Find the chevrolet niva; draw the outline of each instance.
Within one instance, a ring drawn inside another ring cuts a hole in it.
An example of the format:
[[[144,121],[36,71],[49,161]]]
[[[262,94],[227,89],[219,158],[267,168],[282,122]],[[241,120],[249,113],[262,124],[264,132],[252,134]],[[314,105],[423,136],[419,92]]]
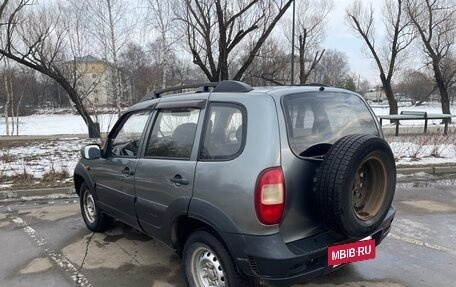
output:
[[[105,231],[115,218],[153,237],[174,249],[182,258],[187,284],[191,287],[252,285],[261,281],[283,284],[291,284],[329,273],[350,260],[351,249],[343,249],[330,253],[335,247],[360,244],[367,238],[370,245],[361,246],[363,252],[371,251],[388,235],[395,212],[392,202],[395,190],[396,172],[394,157],[383,135],[375,116],[362,97],[349,91],[320,85],[253,88],[242,82],[224,81],[220,83],[201,84],[199,91],[162,96],[172,89],[150,93],[123,114],[110,132],[103,147],[92,144],[81,148],[82,158],[74,170],[74,182],[85,224],[92,231]]]

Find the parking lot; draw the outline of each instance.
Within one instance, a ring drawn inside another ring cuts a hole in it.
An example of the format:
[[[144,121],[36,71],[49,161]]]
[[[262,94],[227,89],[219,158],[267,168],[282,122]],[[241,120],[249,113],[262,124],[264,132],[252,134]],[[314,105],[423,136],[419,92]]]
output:
[[[180,258],[162,244],[120,223],[116,223],[113,229],[103,233],[93,234],[86,229],[80,216],[78,199],[68,199],[0,203],[0,286],[7,286],[162,286],[185,286]],[[437,178],[417,181],[414,177],[398,183],[395,200],[397,213],[390,236],[377,249],[377,259],[347,265],[325,277],[314,280],[302,286],[452,286],[456,280],[456,197],[455,180],[450,178]]]

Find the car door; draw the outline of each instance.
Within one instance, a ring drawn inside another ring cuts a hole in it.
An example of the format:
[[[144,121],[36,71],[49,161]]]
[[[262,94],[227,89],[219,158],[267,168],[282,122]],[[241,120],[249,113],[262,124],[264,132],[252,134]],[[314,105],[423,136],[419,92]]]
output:
[[[104,157],[100,160],[100,164],[93,166],[91,171],[96,182],[96,191],[100,206],[104,210],[113,215],[120,220],[133,226],[138,226],[134,206],[135,195],[134,184],[134,177],[138,160],[139,149],[143,139],[144,130],[149,117],[150,111],[136,111],[123,116],[119,123],[111,133],[107,143]]]
[[[173,214],[186,213],[192,193],[197,149],[199,142],[196,135],[201,128],[201,110],[204,105],[205,101],[197,101],[192,104],[187,102],[183,107],[181,103],[176,103],[174,107],[168,103],[165,107],[157,106],[156,118],[145,146],[144,157],[139,160],[136,171],[135,184],[137,198],[136,209],[139,222],[144,231],[159,238],[165,233],[161,228],[168,225],[168,220]]]

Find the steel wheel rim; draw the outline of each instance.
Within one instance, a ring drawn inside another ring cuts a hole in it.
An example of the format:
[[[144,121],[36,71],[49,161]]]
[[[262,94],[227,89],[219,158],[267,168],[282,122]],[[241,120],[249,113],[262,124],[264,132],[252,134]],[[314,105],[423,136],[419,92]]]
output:
[[[84,194],[83,202],[84,212],[88,221],[93,224],[96,220],[97,216],[95,202],[91,193],[87,190]]]
[[[377,156],[373,155],[365,159],[360,165],[356,172],[353,184],[352,203],[353,211],[357,218],[363,221],[367,221],[378,215],[383,205],[387,191],[387,187],[386,183],[387,179],[387,173],[385,165],[381,159]]]
[[[207,247],[198,247],[192,254],[190,263],[192,270],[197,286],[208,287],[212,286],[225,287],[225,277],[221,263],[218,259],[216,255],[212,250]]]

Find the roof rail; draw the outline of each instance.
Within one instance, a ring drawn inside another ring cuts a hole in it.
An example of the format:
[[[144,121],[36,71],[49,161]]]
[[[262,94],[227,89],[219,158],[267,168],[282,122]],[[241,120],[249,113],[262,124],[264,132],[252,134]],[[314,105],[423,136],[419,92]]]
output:
[[[213,91],[214,92],[248,92],[253,90],[253,88],[249,85],[243,82],[230,80],[224,80],[217,85]]]
[[[165,93],[186,89],[197,88],[202,88],[202,91],[199,92],[208,92],[210,87],[215,87],[220,83],[218,82],[207,82],[209,83],[205,83],[189,84],[176,86],[158,90],[147,93],[141,100],[142,101],[151,100],[149,99],[159,98]]]
[[[247,84],[242,82],[229,80],[225,80],[221,82],[213,82],[193,84],[184,85],[176,86],[154,91],[148,93],[140,100],[142,101],[151,100],[149,99],[159,98],[165,93],[182,90],[184,89],[199,88],[198,92],[209,92],[210,88],[214,88],[213,91],[216,92],[248,92],[254,89]]]
[[[310,83],[306,84],[299,85],[301,86],[310,86],[325,87],[333,87],[330,85],[319,83]]]

